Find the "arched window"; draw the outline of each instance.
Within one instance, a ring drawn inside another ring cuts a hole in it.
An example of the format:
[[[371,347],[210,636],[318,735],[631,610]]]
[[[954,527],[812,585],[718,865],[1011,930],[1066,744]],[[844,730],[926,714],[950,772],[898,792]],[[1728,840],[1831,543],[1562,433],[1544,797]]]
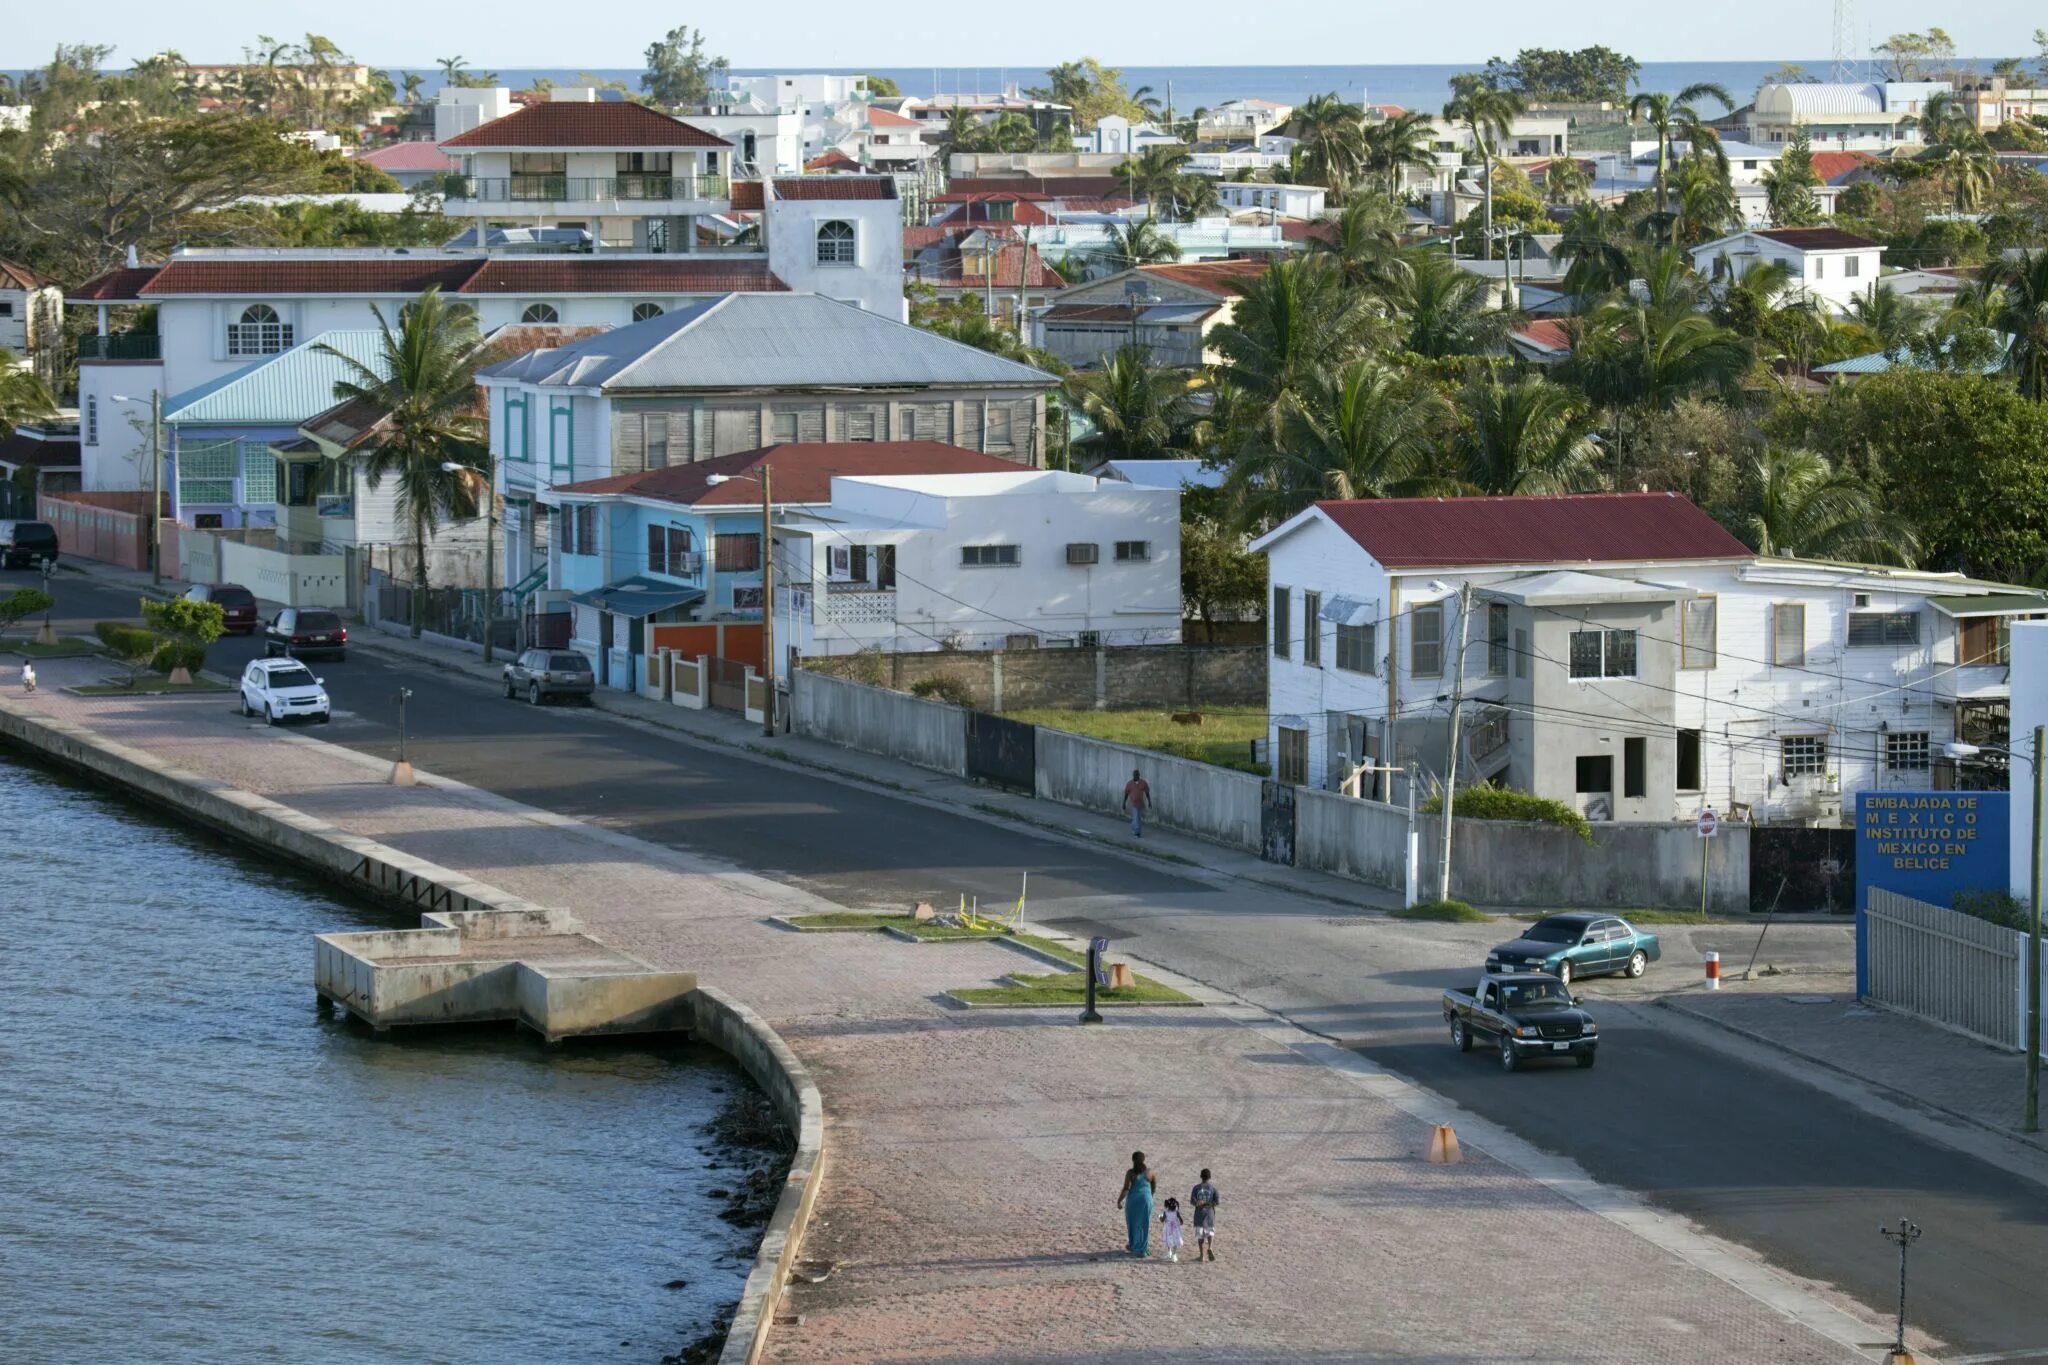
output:
[[[253,304],[244,309],[236,321],[228,325],[227,349],[229,356],[274,354],[290,348],[293,343],[293,328],[284,322],[276,309],[268,304]]]
[[[535,303],[527,306],[523,311],[520,319],[523,324],[554,324],[560,321],[559,311],[552,305],[545,303]]]
[[[851,223],[840,220],[826,220],[819,225],[816,240],[816,260],[818,265],[852,265],[856,263],[856,242],[855,229]]]
[[[641,302],[635,304],[631,311],[632,322],[641,322],[661,316],[665,311],[661,305],[651,302]]]

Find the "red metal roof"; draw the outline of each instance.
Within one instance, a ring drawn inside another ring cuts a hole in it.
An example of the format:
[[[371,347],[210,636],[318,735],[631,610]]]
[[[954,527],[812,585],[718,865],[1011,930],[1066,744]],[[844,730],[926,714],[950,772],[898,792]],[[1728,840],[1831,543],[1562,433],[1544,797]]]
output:
[[[770,271],[764,259],[624,258],[588,255],[572,257],[498,257],[470,263],[474,270],[458,290],[464,294],[564,294],[786,292],[789,287]]]
[[[555,101],[533,104],[449,139],[440,146],[460,150],[499,148],[604,148],[627,147],[668,148],[727,148],[730,144],[710,133],[648,107],[627,100]]]
[[[779,177],[774,180],[776,198],[790,201],[884,200],[896,198],[894,178],[876,175],[822,174],[793,177]],[[731,205],[736,211],[759,211],[764,207],[762,181],[736,180],[731,187]]]
[[[1838,178],[1863,167],[1876,164],[1876,158],[1868,153],[1851,151],[1816,151],[1811,156],[1812,170],[1822,184],[1833,185]]]
[[[128,268],[116,268],[93,278],[65,295],[72,302],[113,302],[134,301],[139,298],[141,289],[153,280],[161,267],[147,266]]]
[[[12,261],[0,259],[0,288],[20,289],[26,291],[32,291],[45,287],[49,282],[27,267]]]
[[[938,224],[990,223],[995,224],[1011,223],[1035,226],[1053,225],[1057,220],[1034,202],[1003,196],[988,196],[955,205],[938,220]],[[997,216],[997,205],[1003,205],[1003,216]]]
[[[1876,249],[1883,244],[1837,228],[1827,227],[1752,228],[1756,235],[1802,250]]]
[[[923,126],[919,120],[906,117],[893,111],[869,105],[867,112],[868,125],[872,128],[917,128]]]
[[[1385,567],[1418,568],[1494,564],[1567,564],[1751,557],[1754,553],[1692,502],[1673,492],[1541,496],[1389,499],[1318,502],[1317,507]]]
[[[1044,262],[1037,249],[1019,243],[997,247],[995,289],[1016,289],[1023,274],[1026,287],[1060,289],[1067,287],[1067,281]],[[908,270],[919,281],[944,289],[981,289],[992,287],[986,273],[969,273],[967,255],[954,244],[938,252],[936,262],[913,261]],[[975,253],[974,265],[980,266],[980,253]]]
[[[1223,297],[1235,297],[1234,284],[1255,278],[1268,270],[1270,262],[1263,260],[1224,259],[1212,261],[1147,265],[1138,267],[1141,271]]]
[[[359,153],[354,159],[389,172],[453,172],[459,165],[457,159],[446,154],[433,143],[425,141],[403,141]]]
[[[1558,319],[1534,319],[1516,330],[1513,334],[1547,350],[1569,352],[1574,349],[1571,331],[1565,323]]]
[[[1029,192],[1053,198],[1066,198],[1072,196],[1112,196],[1129,194],[1131,182],[1124,176],[1113,174],[1078,174],[1074,175],[1033,175],[957,177],[949,182],[949,191],[958,195]]]
[[[860,169],[860,163],[854,158],[835,147],[803,163],[803,170],[807,173],[814,173],[843,168]]]
[[[763,464],[772,465],[775,503],[824,503],[830,500],[830,479],[835,476],[918,475],[1017,471],[1018,462],[934,441],[888,441],[876,442],[790,443],[660,469],[557,486],[558,493],[626,494],[703,507],[759,505],[759,483],[740,479],[712,485],[710,476],[747,474]]]
[[[382,258],[175,258],[156,270],[153,277],[136,292],[141,299],[180,295],[235,294],[352,294],[411,295],[436,285],[452,293],[462,287],[482,262],[477,258],[394,257]]]

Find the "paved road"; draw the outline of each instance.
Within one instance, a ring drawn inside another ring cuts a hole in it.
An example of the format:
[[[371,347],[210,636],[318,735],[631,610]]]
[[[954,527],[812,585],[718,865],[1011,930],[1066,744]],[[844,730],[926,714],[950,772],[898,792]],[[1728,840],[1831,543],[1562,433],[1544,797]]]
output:
[[[2001,1358],[2048,1360],[2048,1317],[2038,1285],[2048,1258],[2048,1192],[1880,1121],[1825,1093],[1631,1017],[1606,1017],[1602,1062],[1591,1071],[1547,1068],[1507,1077],[1480,1055],[1460,1056],[1446,1044],[1435,998],[1444,983],[1469,976],[1472,930],[1455,926],[1367,927],[1332,906],[1272,890],[1184,875],[846,786],[785,765],[623,726],[589,709],[508,703],[442,672],[359,649],[346,662],[319,664],[340,715],[324,737],[386,758],[396,754],[397,690],[411,687],[412,757],[425,768],[546,808],[790,878],[844,905],[899,905],[965,893],[1001,905],[1030,869],[1032,917],[1081,932],[1107,932],[1144,957],[1247,997],[1346,1043],[1531,1140],[1763,1254],[1780,1267],[1847,1289],[1884,1321],[1896,1290],[1896,1260],[1875,1229],[1904,1211],[1928,1230],[1915,1252],[1915,1318],[1965,1353],[2041,1352]],[[129,595],[67,576],[59,578],[61,613],[78,628],[134,609]],[[232,673],[260,647],[238,639],[215,647],[214,667]]]

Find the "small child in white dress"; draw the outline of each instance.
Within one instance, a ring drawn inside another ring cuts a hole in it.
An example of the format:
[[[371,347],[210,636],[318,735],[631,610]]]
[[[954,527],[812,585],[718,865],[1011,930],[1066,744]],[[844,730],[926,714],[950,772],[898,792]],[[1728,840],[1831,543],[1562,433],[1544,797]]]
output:
[[[1168,1262],[1177,1262],[1179,1251],[1183,1243],[1182,1222],[1177,1199],[1170,1197],[1165,1201],[1162,1219],[1164,1245]]]

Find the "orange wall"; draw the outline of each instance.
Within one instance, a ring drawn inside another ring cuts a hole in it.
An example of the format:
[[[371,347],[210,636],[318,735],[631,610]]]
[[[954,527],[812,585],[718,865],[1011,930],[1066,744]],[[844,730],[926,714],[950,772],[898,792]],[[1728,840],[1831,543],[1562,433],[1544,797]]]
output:
[[[754,623],[659,624],[651,627],[650,649],[674,649],[688,658],[706,655],[758,665],[761,657],[762,626]]]

